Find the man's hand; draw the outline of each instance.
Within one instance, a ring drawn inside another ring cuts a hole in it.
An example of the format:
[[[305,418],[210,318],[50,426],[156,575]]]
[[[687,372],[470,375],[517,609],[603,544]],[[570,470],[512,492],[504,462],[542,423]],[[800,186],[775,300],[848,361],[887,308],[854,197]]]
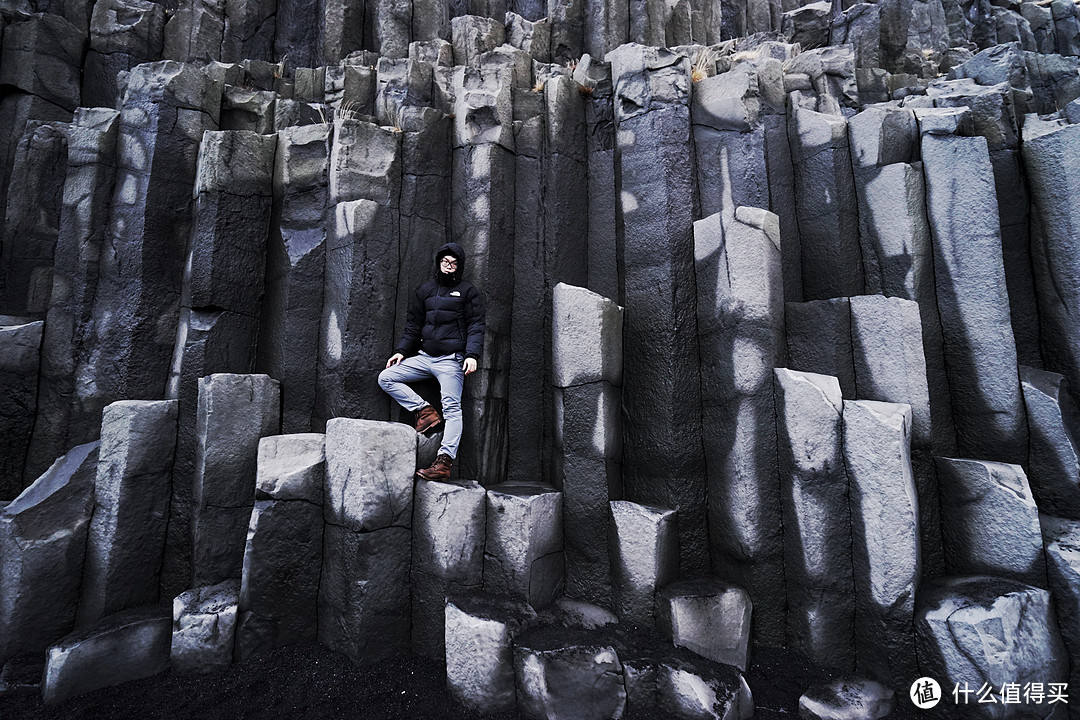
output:
[[[463,364],[464,374],[467,376],[471,374],[476,371],[477,367],[477,362],[475,358],[468,357],[464,360]]]
[[[404,358],[401,353],[396,353],[389,358],[386,364],[386,368],[389,368],[401,362]]]

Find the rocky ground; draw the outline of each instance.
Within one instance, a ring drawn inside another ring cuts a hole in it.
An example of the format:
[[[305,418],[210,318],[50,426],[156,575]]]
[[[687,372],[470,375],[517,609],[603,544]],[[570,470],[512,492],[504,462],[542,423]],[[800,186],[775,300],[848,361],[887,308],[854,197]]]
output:
[[[447,692],[438,663],[414,656],[362,668],[354,665],[342,655],[320,646],[305,645],[273,651],[244,663],[197,675],[166,674],[89,693],[55,706],[44,706],[37,691],[27,689],[0,696],[0,718],[7,720],[106,720],[126,718],[197,718],[207,720],[330,718],[362,717],[366,720],[464,720],[480,717],[456,705]],[[765,649],[758,653],[746,677],[754,693],[757,720],[779,720],[798,716],[798,698],[807,687],[829,676],[793,653]],[[518,713],[483,716],[489,720],[518,720]],[[899,720],[915,717],[900,707],[888,717]],[[627,720],[638,720],[641,716],[630,713]]]

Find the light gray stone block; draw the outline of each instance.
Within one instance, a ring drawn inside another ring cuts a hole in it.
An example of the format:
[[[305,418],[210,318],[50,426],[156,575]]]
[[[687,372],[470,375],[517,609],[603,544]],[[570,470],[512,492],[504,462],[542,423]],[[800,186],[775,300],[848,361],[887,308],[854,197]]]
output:
[[[56,461],[45,473],[0,511],[0,662],[18,654],[42,652],[50,644],[70,632],[74,624],[81,583],[81,574],[93,502],[93,487],[98,455],[98,442],[78,446]]]
[[[420,480],[416,485],[413,524],[411,579],[412,601],[412,642],[414,651],[436,659],[443,659],[445,652],[446,597],[480,589],[482,583],[486,529],[486,491],[475,481],[436,482]]]
[[[1046,555],[1049,585],[1063,642],[1070,656],[1072,668],[1070,680],[1074,687],[1080,676],[1080,582],[1080,522],[1041,514],[1040,520]]]
[[[562,531],[562,495],[549,486],[538,483],[504,483],[490,487],[487,494],[487,519],[483,587],[486,592],[523,599],[535,608],[543,608],[561,594],[564,575],[564,561]]]
[[[171,636],[171,619],[166,612],[152,606],[110,615],[89,630],[69,635],[47,650],[41,691],[46,704],[56,704],[74,696],[102,688],[149,677],[165,671],[168,666]]]
[[[1039,512],[1023,470],[1020,466],[992,462],[938,457],[936,461],[940,480],[942,502],[950,511],[942,517],[946,572],[950,575],[990,575],[1017,580],[1038,587],[1047,587],[1046,568],[1039,525]]]
[[[78,616],[79,627],[86,627],[115,612],[140,605],[156,603],[158,597],[160,568],[165,545],[176,433],[177,404],[175,400],[157,401],[119,401],[104,408],[101,426],[101,441],[94,493],[94,511],[89,530]]]
[[[887,716],[894,708],[894,691],[872,680],[857,678],[849,680],[841,679],[825,685],[811,687],[799,698],[799,715],[806,720],[838,720],[857,717],[867,720],[876,720]]]
[[[392,527],[410,528],[413,505],[413,478],[416,468],[416,447],[415,430],[404,424],[342,418],[334,418],[328,422],[326,436],[326,491],[324,509],[327,523],[346,528],[354,532],[364,532]]]
[[[233,661],[239,588],[239,580],[227,580],[217,584],[188,590],[173,599],[170,663],[176,672],[205,672],[218,667],[230,665]]]
[[[627,700],[622,667],[615,647],[605,636],[577,628],[546,628],[522,633],[514,641],[514,664],[519,710],[529,720],[553,720],[565,718],[588,717],[619,718],[625,712]]]
[[[494,596],[472,595],[449,599],[445,606],[446,682],[451,695],[460,703],[473,711],[486,714],[510,711],[515,707],[516,697],[514,669],[513,637],[537,615],[527,603]]]
[[[687,648],[708,659],[734,666],[745,672],[749,666],[752,601],[745,589],[713,577],[704,577],[678,581],[661,589],[657,596],[657,627],[666,636],[670,636],[675,645]]]
[[[843,402],[837,378],[776,368],[774,385],[777,426],[777,446],[784,528],[784,570],[788,600],[787,625],[790,642],[822,666],[852,670],[855,657],[853,626],[855,611],[851,556],[847,474],[843,463],[841,417]]]
[[[911,682],[916,676],[914,631],[913,627],[915,590],[920,574],[918,502],[911,465],[911,411],[908,405],[870,401],[844,401],[843,434],[844,457],[849,477],[853,568],[855,584],[855,646],[866,650],[857,654],[857,671],[900,685]]]
[[[1028,480],[1041,513],[1061,517],[1080,519],[1080,452],[1076,449],[1080,431],[1080,415],[1063,375],[1020,365],[1020,375],[1028,421],[1031,445],[1028,463]]]
[[[655,620],[655,593],[678,577],[679,565],[677,514],[674,510],[646,506],[626,501],[610,501],[612,521],[609,527],[612,579],[612,600],[614,608],[622,622],[641,627],[651,627]]]
[[[623,308],[612,301],[586,289],[559,282],[553,289],[552,333],[553,339],[553,384],[563,388],[602,380],[618,387],[622,379],[622,342]]]

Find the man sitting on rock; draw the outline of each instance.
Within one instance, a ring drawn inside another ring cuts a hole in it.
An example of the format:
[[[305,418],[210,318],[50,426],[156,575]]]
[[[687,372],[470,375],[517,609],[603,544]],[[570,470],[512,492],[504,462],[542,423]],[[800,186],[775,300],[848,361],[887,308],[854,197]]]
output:
[[[436,429],[443,420],[440,413],[405,383],[433,377],[439,382],[445,425],[441,447],[433,464],[416,472],[418,476],[427,480],[447,479],[457,452],[463,427],[460,401],[465,377],[475,371],[482,352],[485,330],[485,313],[482,295],[476,287],[462,279],[465,257],[460,245],[452,242],[439,247],[435,257],[435,277],[421,284],[410,301],[403,335],[379,377],[379,385],[405,409],[416,412],[416,430],[421,433]]]

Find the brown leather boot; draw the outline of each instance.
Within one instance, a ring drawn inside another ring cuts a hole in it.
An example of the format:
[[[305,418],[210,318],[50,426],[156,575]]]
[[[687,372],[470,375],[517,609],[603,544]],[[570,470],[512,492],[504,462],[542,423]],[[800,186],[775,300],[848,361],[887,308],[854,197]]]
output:
[[[417,416],[415,428],[418,433],[423,433],[434,428],[442,423],[442,418],[436,409],[430,405],[426,405],[417,412]]]
[[[449,479],[451,469],[453,462],[453,458],[445,454],[439,454],[430,467],[418,470],[416,474],[421,478],[428,480],[444,480]]]

